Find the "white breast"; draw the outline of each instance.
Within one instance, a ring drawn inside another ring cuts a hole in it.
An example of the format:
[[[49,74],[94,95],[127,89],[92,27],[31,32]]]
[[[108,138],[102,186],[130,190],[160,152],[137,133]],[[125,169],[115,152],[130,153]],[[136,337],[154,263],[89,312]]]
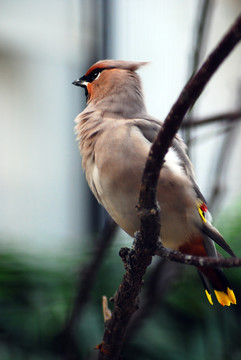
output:
[[[168,152],[165,157],[166,164],[172,172],[176,174],[183,175],[184,171],[183,170],[183,166],[182,168],[181,162],[177,154],[173,148],[170,148]]]

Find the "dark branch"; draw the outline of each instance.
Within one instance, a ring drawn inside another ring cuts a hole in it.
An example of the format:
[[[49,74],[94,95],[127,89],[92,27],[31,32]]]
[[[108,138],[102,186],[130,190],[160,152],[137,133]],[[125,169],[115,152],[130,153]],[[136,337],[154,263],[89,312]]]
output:
[[[113,239],[114,234],[117,228],[116,223],[108,216],[105,223],[102,231],[99,237],[96,241],[96,248],[94,251],[93,257],[89,263],[89,264],[84,267],[85,268],[80,270],[80,275],[77,293],[74,306],[70,317],[68,323],[67,327],[72,327],[80,315],[83,310],[84,306],[88,301],[93,284],[100,265],[103,259],[106,254]]]
[[[77,351],[77,345],[75,342],[74,335],[76,326],[87,302],[88,302],[93,285],[99,268],[106,254],[113,239],[117,226],[115,222],[108,216],[105,223],[102,231],[99,236],[96,240],[96,248],[94,252],[93,256],[89,263],[80,269],[79,280],[77,287],[77,291],[76,296],[70,316],[66,323],[65,327],[56,339],[56,343],[59,351],[60,351],[63,358],[66,359],[72,358],[72,352],[74,355]]]
[[[156,249],[155,254],[163,258],[163,257],[172,261],[173,261],[187,265],[206,267],[216,267],[218,266],[226,268],[235,267],[240,267],[241,265],[241,258],[234,257],[230,258],[221,258],[203,257],[191,255],[184,254],[179,251],[176,251],[165,248],[161,243],[158,243]]]
[[[118,360],[129,320],[138,308],[138,296],[141,290],[143,277],[155,251],[160,231],[160,212],[159,207],[156,201],[156,189],[160,171],[166,154],[176,134],[187,111],[195,102],[216,70],[222,62],[230,53],[241,38],[241,15],[217,47],[211,54],[197,73],[187,84],[168,115],[155,141],[152,146],[148,157],[143,175],[138,208],[141,224],[141,233],[137,231],[132,249],[122,249],[121,256],[125,264],[126,272],[114,298],[114,308],[111,319],[105,323],[105,329],[102,342],[98,347],[99,351],[99,359],[112,360]]]

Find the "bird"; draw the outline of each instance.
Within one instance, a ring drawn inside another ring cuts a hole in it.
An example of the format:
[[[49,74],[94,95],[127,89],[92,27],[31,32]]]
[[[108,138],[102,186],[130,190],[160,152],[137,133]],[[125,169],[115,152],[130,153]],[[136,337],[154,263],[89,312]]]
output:
[[[146,161],[151,147],[162,125],[161,121],[149,115],[146,108],[140,77],[136,71],[148,63],[142,62],[106,59],[99,61],[92,65],[84,75],[71,84],[84,88],[86,99],[86,107],[75,119],[75,131],[82,159],[82,165],[89,187],[98,201],[121,228],[132,237],[140,227],[140,221],[136,211],[139,195],[142,176]],[[196,182],[192,164],[187,154],[187,148],[180,136],[176,135],[164,159],[164,164],[160,172],[157,188],[157,199],[162,210],[160,238],[165,247],[190,255],[218,257],[214,241],[229,254],[235,256],[233,251],[218,231],[211,223],[208,218],[207,203]],[[213,306],[212,288],[219,303],[224,306],[237,303],[234,291],[220,268],[198,267],[198,272],[201,278],[208,301]]]

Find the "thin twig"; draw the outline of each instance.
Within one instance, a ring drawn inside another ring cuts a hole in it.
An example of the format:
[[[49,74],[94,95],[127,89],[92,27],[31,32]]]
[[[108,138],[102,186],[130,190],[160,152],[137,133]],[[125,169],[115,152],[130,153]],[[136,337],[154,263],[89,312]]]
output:
[[[221,194],[223,191],[222,185],[223,175],[228,173],[229,169],[228,167],[229,163],[229,159],[231,158],[231,154],[233,150],[235,141],[235,137],[237,133],[237,130],[234,123],[233,124],[233,125],[225,135],[225,138],[222,147],[215,165],[216,169],[215,173],[214,171],[215,176],[215,180],[212,186],[211,191],[208,203],[210,204],[209,208],[211,212],[216,207]]]
[[[125,264],[126,272],[114,298],[114,307],[111,319],[106,322],[102,343],[98,347],[99,351],[99,359],[110,360],[116,360],[120,358],[120,352],[123,345],[126,329],[130,319],[138,308],[138,296],[141,290],[143,277],[155,251],[160,229],[160,211],[156,199],[156,189],[159,175],[165,156],[180,125],[187,111],[195,102],[214,73],[223,61],[237,44],[241,38],[241,15],[220,43],[211,54],[197,73],[187,84],[168,115],[155,141],[152,146],[148,157],[143,175],[138,208],[141,224],[141,232],[136,233],[134,242],[131,250],[126,248],[121,250],[121,256]]]
[[[190,118],[190,117],[183,122],[181,127],[185,129],[186,128],[192,127],[192,128],[210,124],[223,121],[227,122],[235,120],[241,120],[241,109],[239,109],[233,112],[222,113],[212,116],[205,118],[200,119]]]
[[[104,322],[105,322],[109,320],[110,320],[111,316],[111,311],[108,306],[108,300],[106,296],[102,296],[102,307]]]

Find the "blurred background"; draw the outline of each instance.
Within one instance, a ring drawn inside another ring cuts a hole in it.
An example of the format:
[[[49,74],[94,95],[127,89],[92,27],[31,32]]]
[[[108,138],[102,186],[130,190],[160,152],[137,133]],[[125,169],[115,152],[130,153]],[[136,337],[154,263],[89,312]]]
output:
[[[102,263],[93,276],[93,281],[87,284],[89,295],[81,309],[78,300],[81,279],[102,240],[100,236],[106,216],[89,191],[81,168],[81,161],[73,129],[75,116],[85,108],[84,91],[71,85],[72,81],[82,76],[95,61],[105,58],[142,61],[149,61],[149,65],[140,69],[147,107],[150,114],[163,120],[186,82],[226,32],[241,11],[241,0],[183,0],[128,0],[41,0],[0,0],[0,188],[0,359],[95,359],[94,346],[101,342],[103,327],[101,295],[112,297],[124,272],[118,253],[121,246],[130,246],[132,240],[119,229],[115,234],[114,240],[107,243]],[[241,269],[226,270],[237,294],[238,306],[229,308],[212,307],[207,303],[201,284],[194,270],[155,260],[148,274],[142,296],[144,312],[131,323],[123,355],[125,359],[214,359],[241,359],[240,329]],[[239,241],[241,226],[241,168],[240,164],[241,136],[240,122],[241,112],[241,45],[239,45],[215,74],[188,117],[192,127],[183,127],[182,134],[189,147],[189,153],[195,168],[197,181],[212,211],[214,222],[239,257]],[[196,125],[211,118],[210,124]]]

